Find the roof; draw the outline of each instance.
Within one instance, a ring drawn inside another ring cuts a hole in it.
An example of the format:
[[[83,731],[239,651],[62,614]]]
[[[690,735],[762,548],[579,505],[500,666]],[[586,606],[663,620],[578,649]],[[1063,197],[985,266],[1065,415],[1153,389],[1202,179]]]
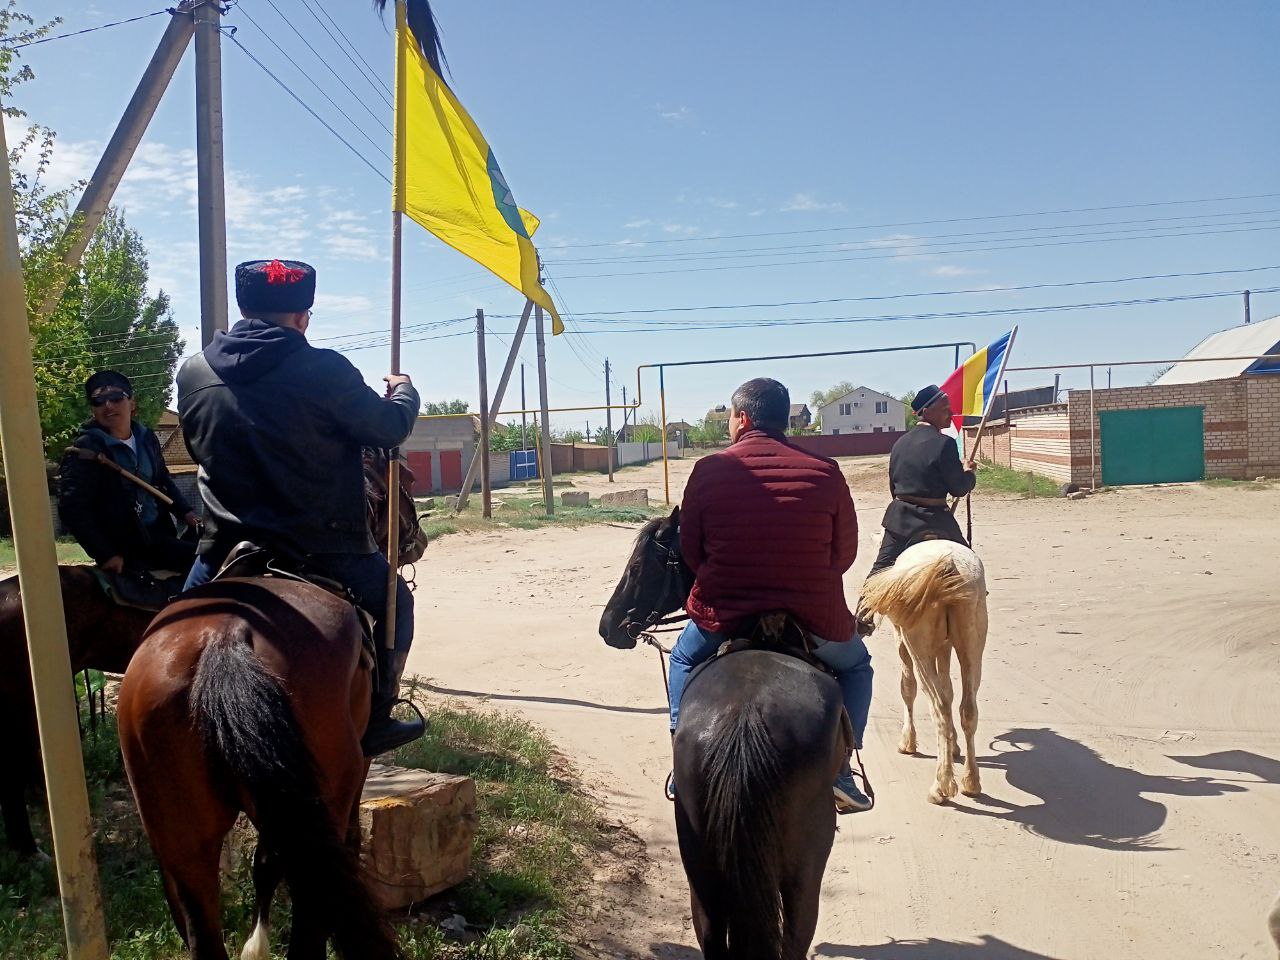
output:
[[[727,406],[721,405],[707,411],[706,419],[710,421],[728,421],[730,416],[730,412]]]
[[[844,401],[855,394],[869,394],[878,399],[883,400],[895,401],[901,403],[900,399],[889,394],[884,393],[865,386],[860,386],[842,396],[834,399],[820,408],[820,412],[836,404]]]
[[[183,468],[192,469],[196,466],[187,449],[183,434],[183,428],[179,425],[165,428],[170,431],[167,436],[161,437],[158,430],[158,438],[161,442],[161,452],[166,465],[173,472],[186,472]]]
[[[794,403],[790,405],[789,412],[789,417],[795,417],[801,415],[808,410],[807,404],[801,403],[798,404]]]
[[[1186,355],[1186,360],[1201,357],[1256,357],[1266,354],[1280,353],[1280,315],[1257,323],[1245,324],[1213,334],[1205,339]],[[1253,359],[1177,362],[1155,381],[1155,385],[1185,384],[1238,377],[1248,373],[1280,373],[1280,361],[1260,361]]]

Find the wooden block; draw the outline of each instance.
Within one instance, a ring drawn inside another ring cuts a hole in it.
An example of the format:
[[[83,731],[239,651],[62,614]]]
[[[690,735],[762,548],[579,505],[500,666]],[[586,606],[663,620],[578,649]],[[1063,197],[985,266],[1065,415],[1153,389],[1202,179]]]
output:
[[[377,904],[384,910],[402,909],[458,884],[468,875],[477,820],[475,783],[467,777],[375,764],[370,769],[360,804],[361,861]]]

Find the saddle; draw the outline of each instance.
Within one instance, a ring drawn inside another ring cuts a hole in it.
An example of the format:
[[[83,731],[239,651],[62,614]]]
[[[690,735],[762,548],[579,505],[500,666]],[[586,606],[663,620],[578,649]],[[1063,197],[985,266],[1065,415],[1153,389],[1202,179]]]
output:
[[[344,584],[320,573],[300,555],[277,545],[269,547],[249,541],[243,541],[232,548],[211,581],[233,578],[280,578],[313,585],[349,603],[355,608],[361,624],[364,653],[372,664],[376,664],[376,642],[374,636],[375,615],[358,603],[355,597]]]
[[[182,591],[185,581],[185,574],[162,570],[148,571],[128,571],[118,574],[113,573],[91,566],[91,571],[106,597],[117,606],[139,609],[149,612],[157,612],[166,606]]]
[[[758,615],[744,637],[724,641],[706,664],[726,655],[745,650],[763,650],[791,656],[833,677],[835,673],[828,665],[813,654],[808,633],[787,611],[773,611]]]

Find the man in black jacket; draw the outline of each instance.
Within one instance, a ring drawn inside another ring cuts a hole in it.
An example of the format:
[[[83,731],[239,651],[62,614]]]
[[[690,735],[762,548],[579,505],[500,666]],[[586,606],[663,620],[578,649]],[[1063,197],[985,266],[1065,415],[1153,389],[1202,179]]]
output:
[[[948,496],[961,497],[971,492],[976,485],[975,464],[972,459],[962,465],[955,440],[940,431],[951,423],[952,411],[949,396],[934,384],[917,391],[911,406],[920,419],[916,426],[895,442],[890,455],[889,478],[892,500],[882,520],[884,532],[880,550],[869,572],[869,577],[893,565],[902,552],[914,543],[929,539],[949,540],[969,546],[947,501]],[[867,636],[873,629],[870,619],[858,610],[858,633]]]
[[[367,386],[358,370],[338,352],[311,347],[306,338],[316,286],[315,270],[303,262],[274,260],[245,262],[236,267],[236,295],[243,319],[184,364],[178,376],[178,404],[188,448],[199,467],[198,483],[206,508],[206,528],[186,586],[194,587],[210,579],[236,542],[251,540],[299,555],[346,586],[378,620],[378,635],[384,635],[388,566],[369,532],[361,447],[397,447],[412,430],[421,401],[408,376],[393,374],[385,378],[392,394],[384,399]],[[422,721],[402,722],[391,718],[413,634],[413,597],[402,578],[398,578],[394,650],[379,642],[378,686],[363,746],[369,757],[421,736]]]
[[[84,385],[92,416],[74,442],[75,448],[104,456],[166,494],[173,502],[171,507],[103,463],[69,452],[60,466],[59,513],[63,524],[101,569],[117,574],[161,569],[186,573],[195,555],[195,543],[177,539],[174,518],[193,528],[201,523],[174,483],[165,464],[158,439],[152,430],[133,419],[138,409],[129,378],[111,369],[95,372]]]

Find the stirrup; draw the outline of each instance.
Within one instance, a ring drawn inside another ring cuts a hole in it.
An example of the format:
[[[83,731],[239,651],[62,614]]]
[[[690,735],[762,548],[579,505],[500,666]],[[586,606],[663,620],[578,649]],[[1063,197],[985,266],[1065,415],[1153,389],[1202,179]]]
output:
[[[674,771],[672,770],[667,776],[664,785],[664,795],[667,800],[674,803],[675,801]]]
[[[856,771],[850,764],[850,770],[852,777],[856,780],[861,780],[862,786],[862,792],[866,795],[870,802],[870,807],[868,807],[868,811],[874,808],[876,800],[875,791],[871,784],[860,756],[860,751],[855,747],[854,754],[854,758],[857,762],[857,767]]]

